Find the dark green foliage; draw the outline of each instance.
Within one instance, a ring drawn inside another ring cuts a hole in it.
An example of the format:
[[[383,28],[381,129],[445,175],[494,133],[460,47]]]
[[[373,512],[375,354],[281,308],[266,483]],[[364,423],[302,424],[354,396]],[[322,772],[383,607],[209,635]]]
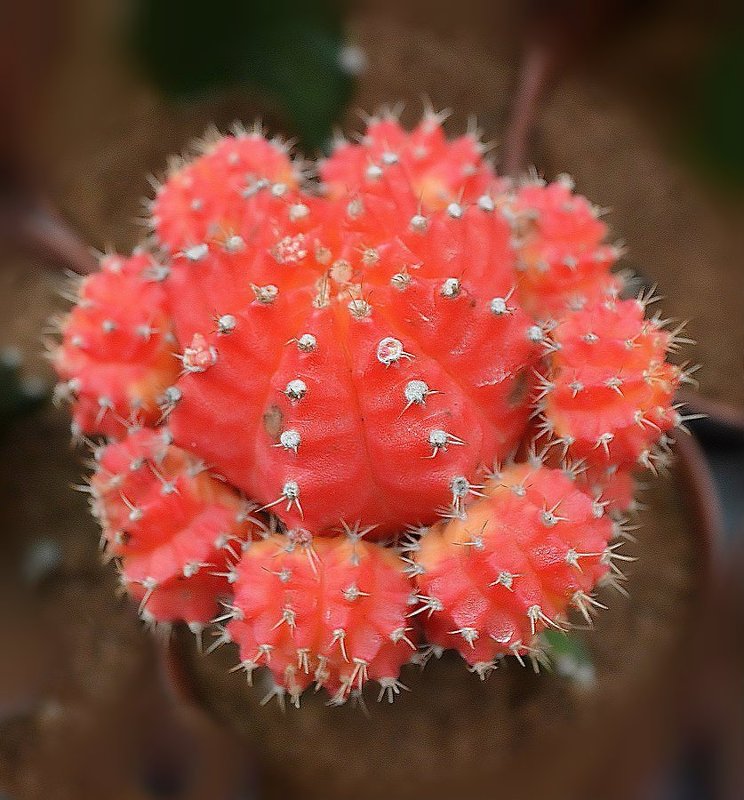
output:
[[[591,685],[595,679],[594,666],[590,653],[581,639],[574,634],[551,630],[545,630],[541,636],[546,653],[555,672],[563,677],[583,686]]]
[[[720,180],[730,185],[744,187],[744,20],[718,41],[702,71],[693,106],[689,143],[692,154],[698,162]]]
[[[46,399],[48,395],[47,389],[40,382],[31,380],[23,381],[19,372],[20,358],[14,350],[8,349],[0,352],[0,434],[8,427],[15,417],[38,408]]]
[[[152,78],[166,93],[177,98],[189,98],[212,90],[234,86],[246,86],[265,91],[280,104],[296,128],[306,148],[320,148],[329,137],[333,124],[351,96],[353,77],[342,65],[344,36],[341,6],[331,0],[151,0],[135,0],[136,9],[133,33],[136,52]]]

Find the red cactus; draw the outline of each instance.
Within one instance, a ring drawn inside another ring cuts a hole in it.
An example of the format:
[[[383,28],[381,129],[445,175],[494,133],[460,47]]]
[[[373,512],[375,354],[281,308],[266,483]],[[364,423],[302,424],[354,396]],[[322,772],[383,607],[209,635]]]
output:
[[[288,190],[296,188],[301,176],[301,167],[292,163],[288,156],[288,148],[278,140],[266,140],[258,129],[250,132],[237,128],[235,135],[223,137],[215,134],[200,146],[201,157],[189,162],[175,158],[170,166],[168,180],[158,188],[152,207],[152,222],[161,244],[174,253],[182,252],[187,259],[197,261],[200,249],[208,241],[220,242],[228,251],[241,246],[236,236],[247,228],[253,226],[271,197],[278,198],[277,188],[272,194],[259,191],[265,183]]]
[[[62,342],[53,357],[55,367],[62,381],[57,390],[57,396],[73,400],[73,431],[87,434],[102,433],[121,436],[132,424],[156,424],[161,413],[159,406],[164,392],[176,379],[179,370],[173,357],[174,341],[163,288],[158,282],[162,276],[162,268],[149,253],[138,252],[130,258],[111,256],[103,258],[99,272],[84,279],[79,288],[77,304],[62,324]]]
[[[93,509],[103,528],[104,544],[110,555],[120,557],[122,579],[132,595],[141,602],[141,611],[145,617],[159,621],[182,619],[193,624],[204,624],[216,615],[218,597],[230,595],[227,571],[229,561],[236,561],[254,526],[244,503],[236,492],[208,474],[203,463],[171,444],[167,430],[139,429],[122,441],[108,445],[97,453],[96,470],[91,480]]]
[[[350,217],[348,203],[327,205],[318,211],[308,199],[304,216],[293,220],[285,207],[255,234],[256,245],[237,252],[207,250],[197,264],[175,257],[169,286],[176,329],[183,344],[183,375],[177,384],[182,398],[168,420],[177,443],[218,466],[228,480],[277,514],[290,527],[303,526],[322,533],[337,527],[341,520],[377,525],[376,536],[396,531],[403,517],[432,522],[436,508],[451,501],[454,478],[475,479],[478,465],[508,456],[525,430],[529,409],[524,400],[541,347],[542,332],[512,298],[514,280],[507,222],[490,207],[454,207],[410,217],[417,201],[409,184],[407,214],[381,214],[369,195],[356,195],[359,205]],[[403,178],[402,164],[391,164],[385,171]],[[335,486],[334,503],[328,503],[328,485]]]
[[[496,658],[506,655],[526,655],[534,650],[535,635],[547,627],[563,628],[569,606],[576,606],[588,619],[592,606],[599,604],[591,595],[599,579],[605,575],[613,552],[608,546],[614,528],[602,505],[594,502],[561,471],[522,463],[494,476],[483,489],[484,498],[468,505],[454,520],[436,525],[412,544],[421,613],[428,641],[441,647],[457,649],[472,668],[484,676],[493,666]]]
[[[644,302],[627,300],[605,302],[566,316],[557,325],[550,335],[555,346],[550,367],[539,392],[545,432],[572,457],[600,466],[640,464],[651,468],[656,457],[654,445],[664,447],[667,440],[666,433],[680,423],[680,415],[672,406],[672,399],[682,374],[681,369],[665,361],[668,350],[674,346],[674,334],[666,332],[656,320],[644,318]]]
[[[119,559],[125,584],[151,621],[187,620],[196,631],[225,603],[218,643],[236,641],[246,672],[265,665],[274,675],[276,694],[297,703],[303,688],[316,681],[339,703],[374,679],[390,697],[399,691],[398,672],[416,643],[419,620],[434,648],[454,647],[484,676],[501,655],[535,655],[535,636],[547,625],[564,625],[571,606],[588,616],[598,581],[613,581],[615,546],[608,544],[622,511],[633,507],[633,470],[654,466],[681,418],[671,402],[684,371],[664,359],[683,340],[660,320],[643,318],[649,299],[619,300],[621,281],[609,272],[620,251],[605,244],[606,228],[595,209],[562,179],[548,186],[533,179],[514,189],[494,175],[474,134],[449,143],[432,113],[410,135],[387,113],[373,120],[360,144],[341,144],[320,167],[321,185],[312,191],[283,145],[244,131],[211,142],[200,157],[174,166],[151,206],[158,257],[105,258],[101,273],[84,281],[55,356],[62,394],[72,399],[76,429],[120,439],[99,450],[91,489],[109,555]],[[407,525],[433,525],[401,561],[394,546]],[[508,465],[482,486],[483,471],[498,464]]]
[[[520,301],[539,318],[563,317],[567,310],[580,308],[617,295],[621,286],[619,279],[608,272],[621,253],[618,248],[603,243],[607,232],[606,225],[599,219],[600,211],[583,197],[572,193],[573,183],[566,175],[546,186],[542,181],[534,180],[522,185],[504,209],[514,219]]]
[[[382,695],[399,693],[401,686],[397,680],[401,665],[409,661],[415,649],[414,636],[407,619],[411,588],[395,550],[361,540],[367,530],[355,528],[336,538],[319,538],[275,536],[254,544],[245,554],[236,572],[235,597],[225,635],[239,644],[241,665],[249,677],[258,666],[267,665],[274,677],[276,694],[288,693],[292,702],[298,705],[300,694],[312,683],[329,691],[333,703],[343,703],[352,691],[360,691],[368,680],[378,681]]]
[[[425,210],[443,209],[451,202],[474,202],[492,187],[501,186],[483,159],[485,148],[475,130],[452,141],[447,140],[441,125],[444,115],[428,112],[412,132],[405,131],[394,114],[388,112],[369,120],[365,134],[359,143],[338,142],[332,156],[320,163],[320,176],[330,196],[346,197],[349,193],[368,190],[381,179],[387,168],[400,163],[405,182],[413,188],[413,194]]]

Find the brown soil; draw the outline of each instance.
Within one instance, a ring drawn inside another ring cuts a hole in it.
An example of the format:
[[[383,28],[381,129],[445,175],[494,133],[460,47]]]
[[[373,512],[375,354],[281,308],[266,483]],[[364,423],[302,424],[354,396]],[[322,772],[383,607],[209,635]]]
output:
[[[184,634],[179,651],[196,686],[197,698],[221,720],[229,722],[250,744],[267,774],[268,797],[302,796],[309,799],[449,797],[485,798],[493,795],[495,786],[504,797],[580,800],[603,786],[603,798],[627,797],[628,782],[616,776],[613,767],[622,746],[627,779],[635,779],[644,757],[660,748],[653,734],[667,733],[675,718],[666,707],[694,618],[698,584],[691,576],[695,561],[702,557],[690,526],[690,513],[669,481],[654,486],[647,499],[653,510],[644,515],[640,540],[626,549],[639,557],[628,585],[630,599],[608,590],[599,598],[611,608],[600,615],[596,629],[584,636],[596,668],[596,685],[583,687],[556,675],[536,675],[510,659],[484,682],[466,673],[462,661],[453,655],[430,663],[423,672],[407,666],[401,679],[412,689],[393,704],[376,705],[374,690],[367,694],[369,717],[354,707],[328,708],[323,694],[303,698],[301,709],[282,713],[275,702],[261,707],[268,686],[247,687],[242,673],[227,672],[239,659],[233,646],[203,657]],[[607,786],[609,774],[615,775],[612,786]],[[634,741],[621,743],[630,732]],[[642,710],[652,709],[654,719]]]
[[[0,788],[16,800],[142,800],[159,796],[154,787],[172,775],[183,779],[183,800],[202,800],[225,797],[238,786],[250,761],[236,755],[234,742],[194,710],[175,703],[163,678],[154,641],[140,625],[135,609],[119,595],[114,567],[101,567],[97,546],[98,532],[87,511],[85,496],[70,490],[82,471],[81,459],[70,448],[66,413],[50,409],[17,424],[0,443],[0,528],[3,532],[0,561],[0,620],[5,646],[0,649]]]

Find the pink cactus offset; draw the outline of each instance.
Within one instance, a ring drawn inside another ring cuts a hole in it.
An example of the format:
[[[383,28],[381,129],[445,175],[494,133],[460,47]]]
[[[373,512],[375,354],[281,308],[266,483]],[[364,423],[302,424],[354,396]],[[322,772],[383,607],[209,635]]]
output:
[[[102,527],[102,542],[107,555],[118,558],[123,585],[140,602],[143,618],[153,621],[186,621],[193,629],[199,630],[217,615],[220,600],[229,598],[231,592],[227,570],[251,539],[258,523],[250,514],[251,509],[231,487],[209,475],[205,464],[172,444],[168,429],[135,428],[127,437],[95,451],[95,470],[91,480],[92,508]]]
[[[569,607],[574,605],[589,623],[591,610],[602,605],[591,596],[596,584],[608,575],[613,556],[613,525],[601,501],[594,500],[561,470],[528,463],[512,466],[491,476],[482,490],[483,498],[471,504],[465,514],[433,526],[420,540],[410,542],[426,637],[432,646],[457,649],[474,670],[483,676],[494,667],[497,659],[505,655],[526,656],[537,653],[534,642],[537,631],[546,626],[563,629]]]
[[[276,535],[252,545],[236,568],[235,596],[223,638],[238,642],[242,666],[250,679],[253,671],[264,664],[272,671],[280,700],[286,693],[296,706],[301,694],[310,684],[327,689],[333,704],[342,703],[371,679],[380,684],[380,696],[400,693],[398,677],[402,665],[411,660],[416,635],[409,620],[411,587],[396,549],[363,540],[365,529],[347,528],[342,535],[311,540],[306,534]]]
[[[659,318],[644,316],[650,298],[622,299],[623,278],[610,271],[620,254],[595,208],[563,176],[550,185],[534,178],[515,185],[495,175],[474,132],[448,142],[438,117],[429,112],[410,134],[390,113],[371,120],[359,143],[339,142],[312,184],[304,163],[290,158],[287,146],[254,130],[208,140],[193,160],[174,162],[152,203],[152,243],[129,258],[110,256],[79,286],[75,306],[61,324],[62,340],[53,357],[61,380],[57,394],[72,401],[75,434],[108,438],[96,446],[91,491],[105,546],[145,618],[154,623],[187,622],[196,632],[215,619],[217,643],[236,642],[245,672],[267,666],[275,681],[274,694],[297,703],[307,685],[323,686],[338,704],[374,679],[390,699],[400,691],[399,668],[427,651],[455,648],[482,677],[504,656],[539,656],[542,630],[569,626],[571,608],[586,619],[601,603],[593,597],[598,584],[618,581],[620,514],[633,506],[633,472],[662,464],[681,415],[672,403],[675,389],[689,374],[666,358],[683,340]]]

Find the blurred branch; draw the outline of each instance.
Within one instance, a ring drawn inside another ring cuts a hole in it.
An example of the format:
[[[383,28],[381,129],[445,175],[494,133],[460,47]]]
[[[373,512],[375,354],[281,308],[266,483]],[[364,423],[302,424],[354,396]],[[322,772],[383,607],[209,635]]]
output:
[[[608,40],[614,38],[635,16],[635,11],[651,11],[659,0],[601,0],[531,0],[526,3],[522,16],[522,50],[515,91],[505,136],[503,167],[506,174],[516,176],[527,168],[531,136],[538,119],[540,106],[551,87],[569,67],[580,61],[592,50],[606,45]]]
[[[3,4],[0,26],[0,113],[2,120],[0,127],[0,240],[34,252],[56,265],[82,273],[92,271],[96,262],[80,238],[53,208],[48,200],[32,150],[32,133],[39,124],[45,96],[56,61],[64,42],[64,33],[71,5],[63,0],[26,0],[22,3]]]
[[[572,67],[590,65],[593,56],[605,56],[612,46],[643,23],[668,39],[679,33],[681,19],[688,18],[688,29],[693,30],[702,47],[702,52],[685,56],[680,63],[668,65],[667,78],[670,82],[662,95],[647,98],[655,114],[664,117],[672,143],[686,161],[725,188],[741,190],[744,185],[744,9],[740,3],[724,0],[714,0],[709,9],[699,10],[693,2],[677,5],[659,0],[644,3],[638,0],[531,0],[524,5],[521,23],[522,47],[511,112],[505,135],[503,165],[506,173],[517,177],[529,165],[533,134],[538,121],[540,109],[551,89]],[[652,64],[646,65],[653,73],[650,85],[658,87],[660,79]],[[636,55],[631,48],[620,54],[622,59],[631,59]]]

